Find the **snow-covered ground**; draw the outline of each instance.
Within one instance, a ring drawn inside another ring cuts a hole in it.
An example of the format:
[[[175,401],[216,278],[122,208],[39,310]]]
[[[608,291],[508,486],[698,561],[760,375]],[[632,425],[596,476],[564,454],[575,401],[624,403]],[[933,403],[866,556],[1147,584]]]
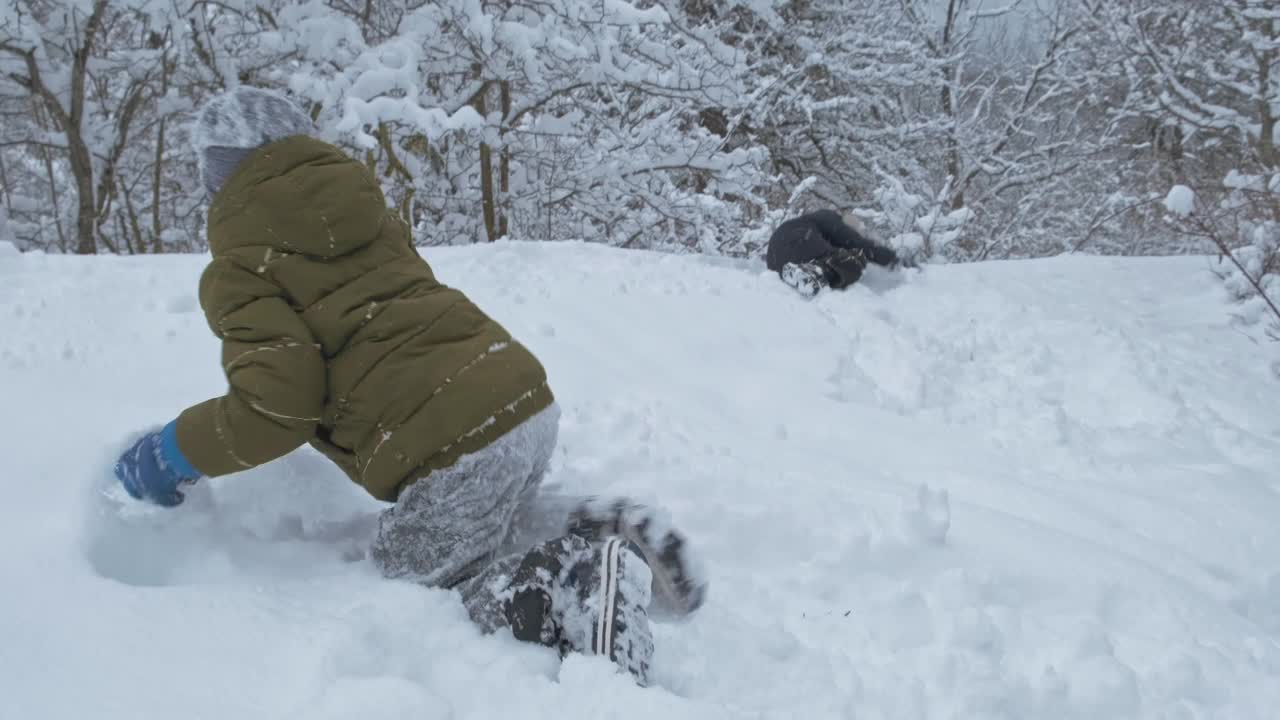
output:
[[[349,562],[353,521],[379,507],[308,450],[243,475],[212,481],[177,511],[120,519],[92,493],[123,438],[223,389],[216,349],[193,295],[203,258],[0,257],[0,457],[0,718],[354,718],[965,718],[1181,718],[1269,719],[1280,709],[1280,416],[1267,352],[1227,323],[1229,308],[1205,258],[1111,259],[1081,257],[940,267],[902,277],[876,271],[851,291],[804,302],[757,266],[576,245],[501,244],[428,252],[441,278],[464,289],[543,358],[566,414],[551,482],[571,492],[632,494],[664,504],[704,552],[713,578],[708,605],[688,622],[657,625],[656,688],[639,689],[600,659],[557,660],[550,651],[474,630],[454,594],[379,579],[365,562]]]

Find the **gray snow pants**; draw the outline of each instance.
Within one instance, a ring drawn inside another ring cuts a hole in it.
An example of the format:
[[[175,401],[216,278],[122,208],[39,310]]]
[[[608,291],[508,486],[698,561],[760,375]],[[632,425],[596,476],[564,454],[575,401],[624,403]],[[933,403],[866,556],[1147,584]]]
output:
[[[477,453],[461,457],[453,466],[434,472],[405,489],[394,506],[382,512],[370,554],[385,577],[409,579],[430,587],[459,588],[472,619],[489,632],[507,625],[501,599],[502,578],[510,574],[530,546],[563,534],[572,503],[571,499],[539,495],[538,491],[556,445],[560,411],[554,403]]]

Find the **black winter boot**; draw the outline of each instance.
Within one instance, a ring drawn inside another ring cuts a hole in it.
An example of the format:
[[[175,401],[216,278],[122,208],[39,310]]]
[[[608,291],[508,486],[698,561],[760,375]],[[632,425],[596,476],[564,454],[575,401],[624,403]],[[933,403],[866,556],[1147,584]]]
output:
[[[561,627],[553,611],[552,596],[568,564],[578,555],[588,550],[586,542],[571,536],[550,541],[529,550],[513,573],[510,587],[511,597],[504,607],[505,616],[514,636],[519,640],[558,648],[562,656],[569,650],[564,644]]]
[[[611,537],[588,554],[580,556],[566,575],[560,594],[553,602],[561,611],[563,636],[572,648],[585,653],[605,656],[633,675],[639,684],[647,686],[654,646],[647,610],[650,600],[651,573],[632,545],[621,538]]]
[[[824,288],[829,286],[827,274],[819,264],[810,262],[811,263],[787,263],[779,272],[780,276],[784,283],[788,285],[807,298],[814,297]]]
[[[860,249],[838,249],[822,261],[827,273],[828,282],[831,288],[841,290],[853,285],[860,279],[867,264],[867,258]]]
[[[609,538],[594,546],[581,537],[571,535],[544,543],[530,550],[513,573],[510,586],[511,596],[505,605],[506,619],[516,639],[557,648],[563,657],[570,651],[607,656],[620,667],[626,670],[642,685],[647,684],[654,647],[647,614],[652,576],[640,556],[622,538]]]

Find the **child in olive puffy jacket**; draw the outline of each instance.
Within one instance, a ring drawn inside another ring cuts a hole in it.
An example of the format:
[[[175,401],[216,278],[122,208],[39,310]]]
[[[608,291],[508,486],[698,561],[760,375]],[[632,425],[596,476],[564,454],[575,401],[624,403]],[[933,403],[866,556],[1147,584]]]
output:
[[[170,507],[183,502],[182,485],[251,468],[311,444],[375,497],[394,504],[383,512],[369,554],[386,576],[411,579],[433,587],[458,587],[471,616],[488,631],[509,627],[516,637],[566,650],[605,654],[644,682],[652,653],[648,614],[651,593],[679,615],[700,606],[706,589],[682,535],[658,523],[656,513],[629,501],[558,498],[538,492],[557,439],[559,411],[538,358],[459,291],[441,284],[412,244],[407,227],[391,213],[370,170],[316,137],[311,120],[286,97],[242,87],[212,99],[199,113],[193,134],[203,182],[209,190],[208,239],[213,258],[200,281],[200,301],[211,329],[222,342],[222,364],[230,386],[226,394],[188,408],[170,422],[138,439],[114,466],[117,478],[132,497]]]

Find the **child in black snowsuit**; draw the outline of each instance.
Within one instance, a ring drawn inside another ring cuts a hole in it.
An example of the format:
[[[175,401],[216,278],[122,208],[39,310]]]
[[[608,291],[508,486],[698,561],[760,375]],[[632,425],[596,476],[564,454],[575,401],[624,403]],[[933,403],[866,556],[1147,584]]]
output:
[[[768,269],[778,272],[782,280],[806,296],[816,295],[823,287],[843,289],[855,283],[861,276],[868,262],[894,269],[904,264],[895,251],[868,239],[844,222],[839,214],[831,210],[819,210],[783,222],[771,236],[766,256]]]

